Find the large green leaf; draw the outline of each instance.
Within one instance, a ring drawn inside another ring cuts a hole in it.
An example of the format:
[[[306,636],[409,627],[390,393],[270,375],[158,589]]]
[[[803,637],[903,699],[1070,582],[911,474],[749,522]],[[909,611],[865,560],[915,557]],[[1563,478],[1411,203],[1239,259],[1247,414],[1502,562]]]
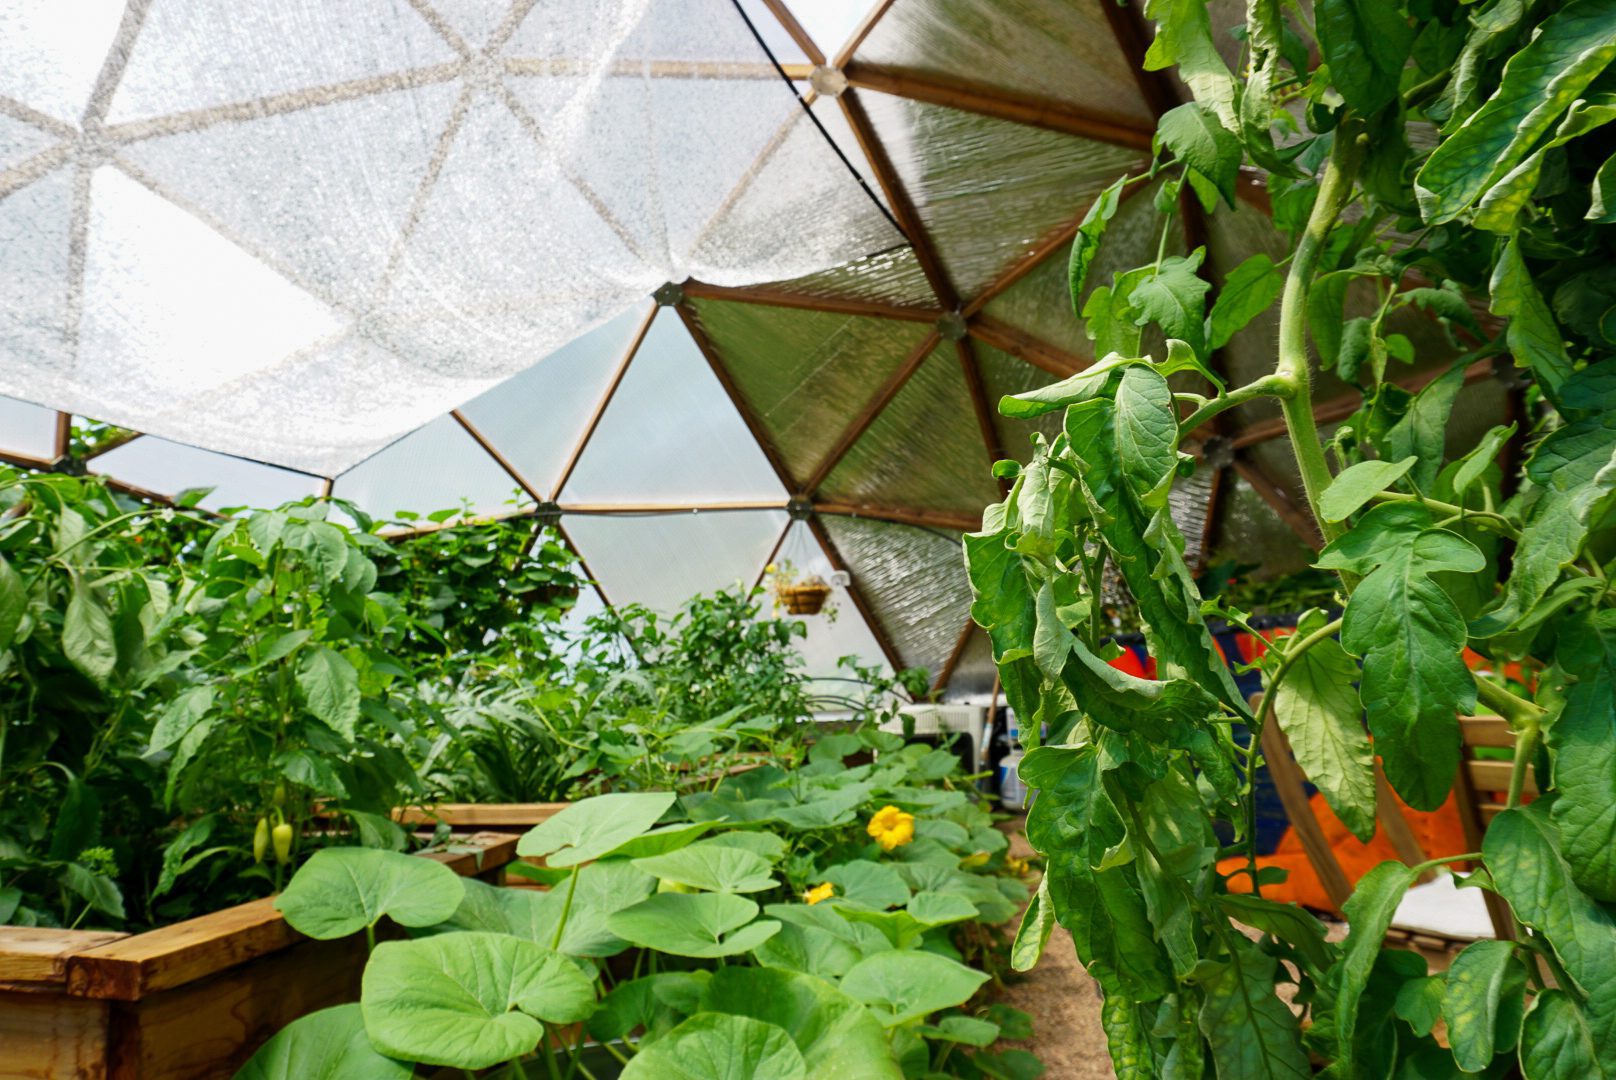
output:
[[[1358,666],[1335,639],[1325,638],[1297,657],[1274,695],[1274,713],[1305,775],[1323,794],[1338,818],[1366,844],[1375,831],[1376,792],[1373,753],[1361,720],[1361,706],[1352,684],[1359,679]],[[1325,621],[1322,613],[1314,610],[1299,620],[1296,639],[1321,629]]]
[[[544,856],[549,866],[566,867],[593,860],[648,832],[673,804],[677,796],[670,792],[653,793],[616,793],[596,796],[574,803],[527,832],[519,841],[518,853],[523,856]]]
[[[1482,552],[1456,533],[1430,527],[1430,513],[1414,503],[1388,503],[1373,508],[1322,553],[1318,566],[1366,575],[1349,600],[1343,623],[1342,645],[1364,658],[1360,693],[1389,783],[1412,807],[1434,811],[1445,799],[1459,763],[1458,714],[1472,711],[1477,691],[1461,654],[1469,635],[1460,609],[1431,575],[1445,571],[1474,572],[1486,565]]]
[[[613,956],[627,948],[629,944],[609,931],[605,923],[613,913],[640,902],[653,892],[656,880],[623,861],[615,860],[579,867],[576,886],[564,882],[548,891],[493,887],[474,880],[464,880],[465,897],[453,916],[441,925],[442,930],[478,930],[510,934],[550,948],[556,931],[564,910],[567,918],[557,950],[570,956],[599,958]],[[573,894],[571,906],[566,905],[569,889]]]
[[[1415,178],[1415,189],[1425,221],[1434,224],[1452,220],[1523,159],[1547,131],[1616,56],[1616,34],[1611,33],[1616,7],[1610,0],[1574,0],[1544,21],[1533,38],[1507,61],[1498,89],[1454,134],[1439,143]]]
[[[1557,661],[1574,678],[1565,691],[1563,706],[1547,726],[1547,743],[1554,752],[1554,785],[1558,793],[1552,812],[1567,862],[1578,885],[1598,900],[1616,901],[1616,612],[1608,609],[1569,621],[1561,632]]]
[[[1489,287],[1491,313],[1508,319],[1506,340],[1518,366],[1529,368],[1552,398],[1572,374],[1572,361],[1566,350],[1564,335],[1534,282],[1521,254],[1519,236],[1512,236],[1504,245],[1495,263]]]
[[[1514,957],[1515,943],[1508,941],[1478,941],[1466,947],[1453,962],[1447,974],[1442,1011],[1454,1057],[1461,1070],[1477,1073],[1491,1064],[1495,1055],[1513,1049],[1519,1036],[1525,1001],[1526,968]]]
[[[71,663],[86,675],[98,682],[106,681],[117,665],[117,645],[111,618],[92,590],[76,577],[65,612],[61,636],[63,653]]]
[[[1351,928],[1343,946],[1341,959],[1332,971],[1336,995],[1334,1030],[1338,1073],[1346,1080],[1356,1080],[1364,1073],[1357,1060],[1356,1028],[1362,999],[1392,919],[1408,888],[1416,878],[1412,869],[1400,863],[1383,862],[1360,879],[1344,909]]]
[[[1048,895],[1047,875],[1040,879],[1038,888],[1031,902],[1024,911],[1011,951],[1011,962],[1014,970],[1023,972],[1031,970],[1040,958],[1048,942],[1056,922],[1054,907]]]
[[[703,995],[703,1008],[726,1014],[744,1016],[776,1025],[791,1036],[812,1075],[830,1077],[857,1077],[872,1080],[895,1080],[903,1074],[893,1060],[883,1028],[870,1011],[823,979],[770,968],[727,967],[715,972]]]
[[[659,893],[611,915],[605,924],[612,933],[636,945],[682,956],[713,958],[749,952],[778,931],[780,923],[769,920],[753,921],[760,909],[753,901],[729,893],[703,893],[697,894]]]
[[[0,652],[4,652],[10,648],[15,638],[28,605],[27,591],[20,576],[4,556],[0,554]]]
[[[1214,184],[1230,205],[1234,205],[1236,184],[1243,153],[1240,141],[1234,133],[1222,125],[1214,113],[1197,103],[1191,102],[1170,109],[1159,117],[1154,141],[1158,155],[1163,147],[1170,151],[1173,159],[1195,170]]]
[[[1258,253],[1248,257],[1228,273],[1208,315],[1207,326],[1207,346],[1214,350],[1224,348],[1235,334],[1268,308],[1279,295],[1285,281],[1267,254]]]
[[[1203,996],[1198,1020],[1200,1029],[1210,1046],[1219,1078],[1310,1078],[1313,1074],[1301,1045],[1299,1019],[1274,991],[1276,960],[1252,947],[1241,947],[1238,952],[1201,981]]]
[[[408,1080],[415,1072],[410,1064],[387,1057],[375,1050],[366,1031],[360,1004],[350,1003],[320,1010],[297,1019],[270,1038],[235,1075],[235,1080]]]
[[[1525,1080],[1613,1080],[1616,1076],[1616,1067],[1602,1057],[1596,1033],[1590,1028],[1587,1018],[1570,995],[1558,988],[1540,993],[1526,1014],[1522,1029],[1519,1059]]]
[[[594,982],[566,958],[527,941],[499,934],[459,931],[406,942],[385,942],[377,947],[364,971],[361,1001],[365,1023],[373,1044],[385,1054],[428,1064],[480,1070],[533,1052],[545,1030],[542,1022],[562,1024],[586,1019],[596,1008]]]
[[[910,898],[909,888],[896,870],[889,864],[860,860],[829,867],[823,873],[823,879],[836,886],[837,901],[875,910],[904,905]]]
[[[857,964],[843,977],[841,987],[846,994],[868,1006],[885,1027],[893,1027],[916,1020],[941,1009],[964,1004],[987,979],[987,975],[943,956],[923,951],[892,951],[871,956]]]
[[[1380,0],[1319,0],[1315,10],[1317,32],[1332,84],[1349,105],[1365,115],[1376,111],[1397,97],[1400,77],[1414,40],[1413,28],[1399,9]]]
[[[357,671],[345,657],[328,647],[320,646],[307,650],[298,665],[297,680],[309,712],[350,741],[354,738],[361,700]]]
[[[738,893],[758,892],[775,887],[779,883],[771,875],[769,863],[759,855],[739,848],[702,842],[664,854],[634,860],[634,867],[660,879],[686,886],[715,892]]]
[[[1199,248],[1189,256],[1172,256],[1165,258],[1136,284],[1128,299],[1135,314],[1134,323],[1141,326],[1154,322],[1159,326],[1166,337],[1187,342],[1198,356],[1205,354],[1205,300],[1211,284],[1196,274],[1205,253]]]
[[[436,860],[373,848],[330,848],[317,851],[296,873],[275,905],[297,931],[317,939],[340,938],[377,923],[384,915],[405,926],[424,927],[438,924],[452,917],[464,897],[465,887],[460,877]]]
[[[802,1056],[786,1032],[777,1026],[746,1017],[706,1012],[691,1017],[635,1056],[621,1074],[623,1080],[807,1080],[808,1072]]]
[[[1146,55],[1144,68],[1151,71],[1177,66],[1177,74],[1191,90],[1196,101],[1211,110],[1226,128],[1237,130],[1238,120],[1235,110],[1237,85],[1214,40],[1206,0],[1146,0],[1144,14],[1156,23],[1156,35]]]
[[[1074,238],[1068,261],[1068,283],[1074,314],[1081,314],[1082,298],[1089,269],[1100,247],[1107,225],[1115,213],[1120,202],[1120,195],[1126,177],[1120,177],[1096,197],[1087,210]]]
[[[151,732],[147,753],[164,749],[178,742],[195,727],[211,709],[216,693],[212,686],[191,687],[177,695],[159,715]]]
[[[1410,481],[1422,492],[1431,493],[1443,463],[1447,426],[1456,396],[1464,384],[1465,364],[1457,363],[1421,389],[1410,402],[1404,415],[1387,432],[1381,444],[1387,459],[1412,462]]]
[[[704,971],[691,972],[663,972],[618,983],[602,1000],[600,1007],[588,1020],[588,1030],[593,1037],[602,1041],[615,1041],[643,1027],[641,1041],[658,1039],[700,1008],[701,991],[712,973]]]
[[[1278,902],[1247,894],[1224,894],[1217,897],[1218,905],[1233,919],[1266,932],[1291,945],[1318,971],[1326,971],[1336,958],[1335,947],[1326,941],[1326,928],[1311,912],[1295,904]]]

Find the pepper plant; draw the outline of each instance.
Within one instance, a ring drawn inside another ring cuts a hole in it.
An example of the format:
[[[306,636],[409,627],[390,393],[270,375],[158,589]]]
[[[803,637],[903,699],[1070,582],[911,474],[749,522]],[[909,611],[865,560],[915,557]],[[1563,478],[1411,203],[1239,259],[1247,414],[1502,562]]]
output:
[[[1499,1074],[1517,1063],[1527,1078],[1616,1076],[1616,609],[1609,586],[1616,454],[1616,273],[1610,268],[1616,215],[1616,2],[1249,0],[1243,25],[1215,29],[1205,0],[1146,0],[1156,30],[1146,66],[1174,69],[1195,98],[1160,117],[1150,173],[1120,179],[1091,206],[1071,249],[1071,296],[1102,359],[1068,380],[1000,403],[1013,418],[1062,411],[1060,432],[1038,439],[1027,466],[1001,465],[1014,487],[965,544],[976,618],[990,633],[1008,699],[1034,742],[1021,773],[1036,793],[1027,832],[1050,866],[1015,946],[1020,967],[1033,963],[1057,920],[1102,988],[1109,1049],[1121,1076],[1307,1077],[1312,1053],[1340,1077]],[[1398,901],[1427,866],[1380,865],[1345,904],[1351,933],[1337,946],[1309,912],[1265,898],[1252,844],[1261,730],[1276,722],[1339,818],[1362,837],[1375,830],[1375,758],[1407,804],[1428,811],[1444,803],[1460,763],[1459,716],[1480,711],[1504,716],[1517,739],[1506,809],[1464,860],[1480,867],[1464,884],[1496,892],[1514,913],[1516,939],[1469,945],[1446,974],[1430,975],[1419,955],[1382,947]],[[1236,690],[1208,632],[1207,617],[1244,618],[1199,594],[1167,502],[1225,412],[1277,403],[1342,617],[1315,609],[1263,658],[1264,693],[1253,707]],[[1212,303],[1201,250],[1171,256],[1167,239],[1178,214],[1235,214],[1242,167],[1265,174],[1273,224],[1290,239],[1282,260],[1261,253],[1228,270]],[[1087,273],[1129,186],[1154,186],[1163,239],[1155,261],[1094,284]],[[1520,418],[1448,453],[1454,400],[1481,360],[1524,391]],[[1160,682],[1113,670],[1101,610],[1109,572],[1136,602]],[[1278,302],[1272,370],[1237,388],[1221,381],[1221,346]],[[1316,365],[1362,393],[1362,406],[1325,436],[1314,419]],[[1515,693],[1465,664],[1464,649],[1527,671],[1530,695]],[[1435,319],[1451,342],[1419,350],[1398,327]],[[1415,392],[1397,383],[1410,363],[1436,376]],[[1542,797],[1523,805],[1526,768],[1535,765]],[[1241,853],[1247,865],[1223,878],[1218,859]],[[1143,356],[1146,332],[1166,347]]]

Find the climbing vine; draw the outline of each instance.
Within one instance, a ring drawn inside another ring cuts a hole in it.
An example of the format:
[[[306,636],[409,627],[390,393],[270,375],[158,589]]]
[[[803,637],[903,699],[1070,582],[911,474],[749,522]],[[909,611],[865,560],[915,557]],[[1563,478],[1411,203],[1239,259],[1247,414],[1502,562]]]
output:
[[[1102,989],[1109,1047],[1120,1076],[1303,1077],[1320,1057],[1337,1077],[1430,1076],[1520,1068],[1527,1078],[1616,1076],[1616,609],[1611,590],[1616,443],[1616,153],[1616,0],[1320,0],[1312,4],[1249,0],[1242,25],[1215,28],[1205,0],[1146,0],[1156,33],[1145,66],[1175,71],[1194,99],[1160,116],[1150,171],[1120,178],[1093,203],[1071,249],[1071,298],[1101,359],[1071,379],[1000,403],[1008,417],[1062,413],[1059,433],[1036,437],[1030,462],[998,467],[1014,486],[965,544],[977,620],[989,632],[1007,696],[1032,741],[1021,775],[1038,792],[1026,825],[1049,870],[1016,942],[1017,965],[1031,966],[1058,920]],[[1277,405],[1342,616],[1312,611],[1262,659],[1264,692],[1254,704],[1239,695],[1206,627],[1210,615],[1241,625],[1244,613],[1201,597],[1168,506],[1173,485],[1204,465],[1225,413]],[[1461,765],[1460,715],[1498,713],[1516,736],[1507,808],[1487,829],[1482,851],[1419,866],[1385,863],[1362,879],[1345,907],[1351,933],[1337,945],[1308,911],[1261,895],[1270,880],[1255,862],[1253,797],[1265,725],[1277,724],[1341,821],[1364,839],[1376,829],[1376,757],[1395,791],[1416,810],[1441,806]],[[1383,941],[1403,892],[1437,862],[1479,865],[1466,881],[1508,903],[1517,936],[1468,946],[1444,975]],[[1212,282],[1203,248],[1170,255],[1175,219],[1265,212],[1242,202],[1243,170],[1261,177],[1283,257],[1256,253]],[[1135,188],[1153,192],[1163,239],[1154,261],[1095,283],[1089,275],[1109,223]],[[1101,588],[1109,571],[1136,601],[1159,682],[1113,669]],[[1519,403],[1513,423],[1453,438],[1460,391],[1475,378],[1502,378]],[[1232,388],[1222,379],[1224,347],[1277,313],[1271,363],[1257,379]],[[1320,368],[1361,394],[1361,406],[1325,434],[1314,418]],[[1524,670],[1530,698],[1471,671],[1464,649]],[[1524,802],[1529,765],[1543,794]]]

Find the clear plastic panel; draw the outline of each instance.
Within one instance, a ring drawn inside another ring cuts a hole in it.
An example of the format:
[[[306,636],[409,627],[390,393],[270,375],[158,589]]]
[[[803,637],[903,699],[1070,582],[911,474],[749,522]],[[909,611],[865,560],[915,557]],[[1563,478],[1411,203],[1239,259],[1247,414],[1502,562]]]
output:
[[[737,582],[749,589],[787,522],[784,511],[741,511],[644,515],[566,515],[562,522],[608,599],[614,605],[639,602],[657,611],[672,612],[694,594],[735,586]]]
[[[833,680],[852,677],[839,663],[843,656],[855,656],[858,663],[890,671],[879,642],[852,598],[849,589],[832,581],[835,568],[805,522],[794,522],[776,557],[778,562],[789,561],[800,576],[817,575],[832,586],[832,594],[820,615],[801,618],[808,635],[797,642],[807,673],[820,679],[814,688],[817,693],[847,695],[850,686]],[[784,616],[783,608],[775,612]]]
[[[835,58],[876,4],[876,0],[792,0],[787,5],[799,22],[830,60]]]
[[[1139,152],[879,93],[860,97],[957,291],[971,298],[1065,222],[1079,216],[1095,195],[1142,159]]]
[[[972,633],[948,683],[944,690],[944,700],[948,701],[984,705],[990,704],[998,670],[992,656],[991,642],[985,632],[976,627]]]
[[[873,520],[826,515],[822,520],[856,583],[871,604],[880,623],[906,665],[924,667],[935,679],[951,654],[964,627],[972,601],[958,533],[914,527]]]
[[[9,452],[41,460],[49,460],[54,457],[57,412],[34,404],[6,397],[0,397],[0,452]]]
[[[161,495],[174,496],[191,489],[210,488],[214,489],[196,504],[211,510],[239,507],[271,507],[321,493],[322,479],[145,435],[90,460],[89,470]]]
[[[230,0],[159,0],[152,4],[136,38],[106,119],[113,124],[178,112],[197,110],[363,80],[456,61],[456,53],[409,4],[390,0],[324,0],[319,4],[293,3],[243,4]]]
[[[1128,59],[1107,22],[1101,3],[1077,3],[1070,0],[898,0],[876,25],[856,54],[857,60],[895,70],[910,71],[950,83],[963,82],[1066,103],[1099,118],[1154,131],[1154,118],[1138,90]]]
[[[124,147],[120,154],[179,204],[192,208],[250,252],[282,268],[307,289],[336,303],[358,307],[368,303],[403,238],[401,228],[460,92],[455,84],[438,84],[407,93],[382,94],[137,142]]]
[[[830,269],[793,279],[772,283],[770,287],[783,291],[816,298],[861,300],[937,310],[935,295],[920,268],[912,248],[905,245],[846,262]]]
[[[571,449],[575,446],[647,314],[643,304],[636,304],[621,314],[562,347],[538,363],[461,407],[461,411],[538,491],[549,496]]]
[[[47,401],[58,396],[69,363],[66,339],[71,210],[73,199],[73,176],[66,170],[55,171],[0,200],[0,353],[6,360],[0,367],[0,392]]]
[[[874,506],[945,510],[974,515],[1000,498],[988,454],[965,383],[954,344],[946,342],[934,350],[821,485],[822,498]]]
[[[472,515],[490,515],[508,511],[527,501],[508,474],[478,445],[452,417],[444,416],[398,441],[336,479],[332,495],[349,500],[374,517],[391,518],[400,511],[424,515],[440,510],[463,508]]]
[[[64,123],[76,125],[82,117],[98,75],[124,15],[125,0],[9,0],[0,10],[0,96],[8,97]]]
[[[562,494],[562,503],[611,503],[638,502],[694,504],[741,500],[786,499],[781,483],[676,312],[660,310]]]
[[[694,306],[706,334],[797,482],[805,481],[874,392],[920,342],[928,328],[896,321],[721,301],[695,301]]]
[[[59,137],[13,117],[0,113],[0,174],[8,170],[61,141]]]

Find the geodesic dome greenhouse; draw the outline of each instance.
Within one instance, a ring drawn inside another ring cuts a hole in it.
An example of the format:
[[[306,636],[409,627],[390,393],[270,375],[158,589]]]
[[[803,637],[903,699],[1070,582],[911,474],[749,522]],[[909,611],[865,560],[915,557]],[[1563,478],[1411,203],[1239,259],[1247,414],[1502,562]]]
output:
[[[12,0],[0,14],[0,458],[42,468],[65,458],[75,416],[127,428],[89,454],[89,469],[146,494],[210,487],[204,508],[268,504],[325,492],[382,516],[455,507],[558,524],[599,586],[594,601],[670,606],[694,592],[758,578],[771,559],[847,576],[842,619],[814,623],[807,647],[816,666],[848,653],[927,670],[956,697],[986,694],[995,676],[985,636],[971,628],[958,538],[1000,494],[989,463],[1026,453],[1033,425],[998,416],[997,400],[1077,372],[1093,357],[1066,293],[1066,248],[1089,203],[1120,173],[1148,168],[1155,117],[1181,97],[1170,77],[1138,70],[1148,36],[1130,9],[1062,0],[814,0],[628,0],[586,5],[527,0],[349,0],[246,6],[215,0]],[[1195,560],[1226,549],[1279,571],[1303,565],[1308,529],[1285,457],[1264,453],[1274,414],[1258,406],[1234,411],[1176,514]],[[1175,251],[1207,246],[1210,274],[1276,242],[1265,217],[1250,211],[1160,239]],[[1122,206],[1101,263],[1124,267],[1158,245],[1146,195]],[[1261,318],[1222,351],[1236,380],[1264,367],[1273,325]],[[1479,367],[1464,398],[1479,430],[1505,407],[1505,390]],[[1434,323],[1403,328],[1441,354]]]

